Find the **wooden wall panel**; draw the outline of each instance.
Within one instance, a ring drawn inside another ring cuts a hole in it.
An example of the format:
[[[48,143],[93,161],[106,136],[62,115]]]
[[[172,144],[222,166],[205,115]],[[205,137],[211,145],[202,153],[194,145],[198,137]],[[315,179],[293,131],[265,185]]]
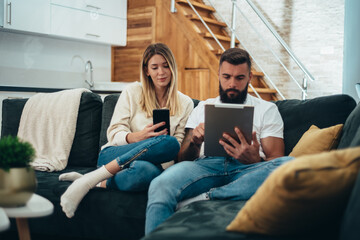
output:
[[[188,95],[195,99],[201,100],[205,100],[209,98],[210,92],[209,84],[210,78],[210,73],[209,69],[187,69],[183,72],[185,73],[179,85],[180,89],[187,93],[187,95]]]
[[[169,46],[173,52],[177,62],[179,74],[179,90],[185,94],[193,98],[197,98],[201,96],[202,100],[210,97],[214,97],[218,95],[218,79],[217,77],[218,61],[214,55],[209,50],[205,44],[205,41],[195,32],[191,31],[186,27],[191,27],[191,25],[183,15],[179,13],[170,13],[169,9],[170,5],[168,1],[157,0],[156,9],[157,14],[156,21],[156,42],[163,42]],[[200,89],[190,89],[189,81],[188,79],[191,75],[191,79],[198,78],[197,84],[192,86],[204,87],[200,94]],[[186,22],[190,26],[183,26]],[[185,19],[180,19],[182,15]],[[203,69],[207,69],[205,73]],[[211,56],[211,61],[208,57]]]
[[[141,8],[147,6],[155,6],[155,4],[156,0],[128,0],[128,9],[139,8]]]
[[[112,47],[112,81],[121,81],[126,82],[139,81],[140,67],[139,67],[143,51],[151,43],[158,42],[162,42],[168,45],[173,52],[177,62],[179,78],[179,90],[193,98],[204,100],[210,97],[214,97],[218,95],[218,79],[217,75],[218,67],[218,60],[210,50],[206,44],[208,44],[197,32],[192,30],[194,25],[181,13],[170,13],[170,1],[166,0],[128,0],[128,34],[126,47]]]
[[[150,6],[156,2],[154,1],[139,1],[128,1],[127,26],[127,46],[123,47],[112,47],[112,81],[117,82],[131,82],[140,80],[140,64],[143,53],[147,46],[155,41],[155,33],[156,11],[155,6]],[[145,6],[138,7],[137,3],[133,2],[142,2]]]
[[[129,9],[127,16],[127,47],[145,47],[151,43],[152,43],[155,37],[155,23],[156,11],[155,7],[142,7],[144,8]]]

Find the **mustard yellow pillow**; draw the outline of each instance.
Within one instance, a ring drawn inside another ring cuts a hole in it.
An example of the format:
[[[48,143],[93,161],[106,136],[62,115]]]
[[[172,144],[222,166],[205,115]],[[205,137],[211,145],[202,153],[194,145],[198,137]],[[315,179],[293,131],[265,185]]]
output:
[[[274,235],[296,234],[309,232],[335,222],[340,219],[345,207],[360,167],[360,147],[337,150],[328,152],[300,157],[293,160],[281,166],[272,173],[259,188],[255,194],[247,201],[244,207],[240,210],[235,218],[227,227],[227,231],[238,231],[246,233],[256,233]]]
[[[326,128],[320,129],[317,126],[313,125],[305,132],[299,141],[293,149],[289,156],[296,157],[307,154],[313,154],[331,150],[337,147],[338,143],[338,139],[341,133],[342,127],[343,129],[343,124],[339,124],[334,126]]]

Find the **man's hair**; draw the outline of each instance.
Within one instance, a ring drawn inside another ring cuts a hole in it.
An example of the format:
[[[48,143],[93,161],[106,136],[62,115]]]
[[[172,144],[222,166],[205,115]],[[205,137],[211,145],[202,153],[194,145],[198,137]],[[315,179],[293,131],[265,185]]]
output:
[[[221,55],[219,66],[221,66],[224,61],[225,61],[233,65],[237,65],[245,63],[247,63],[249,71],[251,71],[251,61],[249,53],[246,50],[238,48],[231,48],[227,50]]]

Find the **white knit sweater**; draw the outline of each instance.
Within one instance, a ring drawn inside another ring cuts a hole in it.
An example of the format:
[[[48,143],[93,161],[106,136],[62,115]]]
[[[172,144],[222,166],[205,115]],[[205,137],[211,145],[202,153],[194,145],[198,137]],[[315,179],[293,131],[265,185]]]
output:
[[[109,126],[107,132],[108,143],[103,146],[102,148],[109,146],[116,146],[128,144],[126,140],[126,135],[131,132],[137,132],[143,130],[145,126],[152,122],[152,117],[147,117],[145,112],[142,109],[140,105],[140,99],[142,87],[138,81],[129,85],[123,90],[115,107],[113,115]],[[184,137],[184,131],[186,122],[193,108],[193,102],[191,98],[178,91],[179,102],[180,101],[182,109],[175,115],[170,117],[170,135],[176,137],[180,145]]]

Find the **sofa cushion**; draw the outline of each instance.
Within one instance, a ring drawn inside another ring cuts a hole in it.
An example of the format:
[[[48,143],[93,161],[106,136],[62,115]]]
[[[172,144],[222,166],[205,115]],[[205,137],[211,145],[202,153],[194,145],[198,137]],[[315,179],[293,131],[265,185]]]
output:
[[[360,223],[360,171],[359,173],[356,182],[351,194],[343,219],[341,226],[340,235],[340,239],[343,240],[351,240],[360,239],[360,227],[359,229]]]
[[[99,149],[98,146],[101,123],[102,101],[99,95],[91,92],[82,92],[81,98],[76,126],[76,130],[68,161],[68,166],[77,166],[92,167],[96,166]],[[2,125],[1,136],[11,135],[16,136],[18,131],[22,111],[28,99],[3,99],[2,120]]]
[[[23,109],[27,101],[27,99],[5,99],[3,100],[2,111],[2,120],[1,137],[3,137],[9,135],[16,136],[18,132],[18,129],[22,112]]]
[[[100,140],[99,145],[100,147],[107,143],[107,129],[109,126],[113,113],[114,109],[120,95],[121,94],[109,94],[111,95],[107,95],[104,99],[102,115],[102,119],[100,136]]]
[[[345,148],[350,147],[360,146],[360,104],[358,104],[356,108],[352,111],[345,123],[344,125],[343,132],[338,148],[341,149]]]
[[[40,218],[35,218],[29,219],[29,223],[32,234],[40,234],[49,237],[43,239],[54,239],[48,236],[53,236],[57,239],[114,239],[118,240],[139,239],[144,235],[145,213],[147,198],[147,192],[126,192],[115,190],[100,188],[91,189],[81,202],[72,219],[67,218],[61,209],[60,202],[60,197],[72,182],[58,180],[60,173],[75,171],[83,174],[96,168],[77,167],[69,166],[66,169],[59,172],[46,172],[36,171],[38,184],[36,193],[50,200],[54,205],[54,212],[52,215]]]
[[[92,167],[96,166],[99,150],[98,145],[101,126],[102,102],[101,97],[97,94],[90,92],[83,92],[80,103],[75,135],[72,147],[70,153],[68,162],[68,166],[75,166]]]
[[[247,240],[317,240],[321,239],[334,240],[338,238],[332,231],[322,232],[317,231],[307,235],[285,236],[279,238],[279,236],[272,236],[253,234],[248,234],[237,232],[232,232],[226,231],[226,226],[233,220],[237,213],[244,205],[246,201],[216,200],[209,201],[200,201],[192,203],[182,208],[176,212],[168,219],[157,227],[154,231],[144,237],[140,240],[162,240],[166,239],[177,240],[226,240],[231,239],[238,240],[240,239]]]
[[[270,175],[251,198],[247,202],[227,229],[231,231],[238,231],[248,233],[257,233],[273,235],[279,235],[296,234],[300,232],[311,232],[315,230],[322,229],[335,228],[339,223],[360,168],[360,147],[357,147],[311,155],[307,155],[295,159],[281,166]]]
[[[318,153],[331,150],[337,147],[339,138],[343,125],[344,124],[340,124],[327,128],[319,129],[317,126],[313,125],[303,135],[292,151],[289,155],[293,157],[298,157],[302,155]]]
[[[328,96],[305,100],[286,100],[276,101],[275,104],[277,105],[284,122],[284,131],[285,155],[289,154],[297,143],[303,134],[309,129],[311,125],[315,125],[320,128],[325,128],[339,124],[344,124],[347,118],[356,105],[355,99],[347,95],[331,95],[333,96]]]

